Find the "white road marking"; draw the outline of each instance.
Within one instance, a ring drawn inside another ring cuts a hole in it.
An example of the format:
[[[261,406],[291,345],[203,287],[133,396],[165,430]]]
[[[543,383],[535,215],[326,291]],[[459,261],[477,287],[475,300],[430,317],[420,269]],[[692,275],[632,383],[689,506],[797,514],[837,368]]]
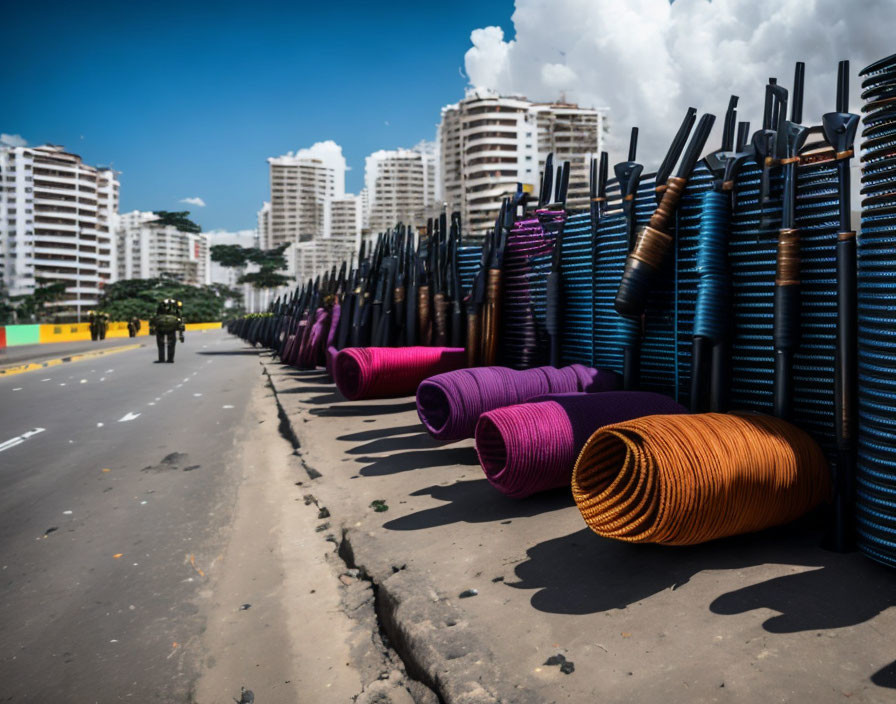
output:
[[[189,377],[185,378],[184,378],[182,383],[185,383],[189,381]]]
[[[22,390],[23,387],[17,387],[12,389],[14,391],[18,391]]]
[[[181,384],[177,384],[175,388],[179,388],[183,386],[183,383],[179,383]]]
[[[43,382],[50,381],[53,379],[51,378],[46,378],[41,380]]]
[[[142,414],[129,412],[127,414],[118,420],[118,422],[128,422],[137,418]]]
[[[146,405],[152,406],[156,405],[155,402],[148,402],[148,404]]]
[[[66,510],[62,512],[64,513],[62,514],[67,515],[72,515],[73,512],[70,510]]]
[[[232,405],[228,404],[221,407],[224,409],[232,409],[235,407]]]
[[[98,429],[99,428],[104,426],[104,423],[102,422],[98,422],[97,425]]]
[[[114,369],[108,369],[104,372],[107,373],[113,373],[114,371]]]
[[[66,383],[64,382],[62,382],[58,385],[62,386],[66,386]]]
[[[10,449],[25,442],[28,439],[46,430],[43,428],[35,428],[20,435],[10,439],[0,444],[0,452]]]
[[[202,395],[202,393],[194,393],[193,396],[196,397],[201,397]]]
[[[81,379],[80,382],[81,384],[85,384],[88,383],[87,380],[88,379]]]
[[[105,377],[101,377],[99,381],[101,381],[99,382],[105,381]]]

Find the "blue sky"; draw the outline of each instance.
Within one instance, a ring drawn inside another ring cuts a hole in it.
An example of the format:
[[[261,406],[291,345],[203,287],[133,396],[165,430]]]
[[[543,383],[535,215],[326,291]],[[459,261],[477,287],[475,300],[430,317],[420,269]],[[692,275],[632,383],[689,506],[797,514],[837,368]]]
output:
[[[330,138],[341,144],[350,167],[346,188],[355,193],[362,187],[364,156],[377,149],[407,146],[434,136],[441,106],[459,99],[467,82],[461,73],[473,28],[499,24],[512,37],[513,0],[458,0],[452,3],[400,2],[149,2],[13,2],[4,9],[4,40],[0,44],[0,93],[6,97],[0,115],[0,132],[22,135],[30,144],[50,142],[64,145],[92,164],[110,164],[122,174],[122,210],[190,209],[204,229],[239,229],[255,227],[255,213],[268,195],[266,158]],[[177,202],[186,197],[201,197],[207,205],[200,209]]]

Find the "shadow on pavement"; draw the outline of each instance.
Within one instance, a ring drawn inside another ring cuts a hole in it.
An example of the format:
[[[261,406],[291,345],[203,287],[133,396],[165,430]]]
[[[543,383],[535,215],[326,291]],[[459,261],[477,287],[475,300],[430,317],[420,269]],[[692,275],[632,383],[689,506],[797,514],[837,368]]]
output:
[[[198,351],[197,354],[205,356],[225,356],[248,355],[253,355],[258,356],[261,352],[261,350],[253,349],[243,349],[239,350],[208,351]]]
[[[564,488],[540,494],[537,500],[521,500],[509,498],[501,494],[484,479],[459,481],[447,486],[435,485],[412,493],[411,496],[429,495],[438,500],[448,502],[443,505],[422,510],[387,522],[383,527],[390,530],[416,530],[459,523],[483,523],[532,516],[574,506],[569,489]]]
[[[896,688],[896,661],[894,661],[877,672],[871,677],[871,681],[878,686],[888,688]]]
[[[419,432],[421,427],[418,423],[404,426],[368,430],[347,434],[337,437],[337,440],[351,442],[365,441],[398,435],[403,435]]]
[[[736,570],[768,564],[794,565],[810,569],[772,579],[724,594],[706,604],[712,613],[723,615],[738,614],[757,609],[769,609],[779,612],[762,624],[769,633],[788,633],[844,627],[866,622],[896,603],[896,574],[856,554],[839,555],[818,548],[820,532],[809,520],[751,535],[738,536],[688,548],[630,544],[601,538],[587,528],[567,536],[542,542],[526,550],[528,559],[514,568],[518,581],[507,586],[538,590],[531,596],[532,607],[545,612],[567,614],[588,614],[626,607],[666,589],[678,589],[704,570]]]
[[[287,389],[278,390],[278,394],[318,393],[325,393],[332,397],[334,389],[333,385],[327,386],[320,386],[304,385]],[[344,400],[343,397],[339,396],[339,401]],[[309,399],[309,402],[313,402],[313,399]]]
[[[345,452],[350,455],[365,455],[408,450],[436,450],[443,447],[423,431],[421,426],[417,426],[418,433],[396,437],[388,437],[377,439],[349,448]]]
[[[361,416],[378,415],[408,411],[412,410],[416,408],[415,402],[411,401],[406,403],[394,404],[356,405],[346,404],[317,409],[310,409],[309,413],[320,417],[335,416]]]
[[[363,476],[382,476],[421,469],[455,465],[478,465],[478,458],[473,448],[438,448],[425,450],[414,450],[385,457],[360,457],[355,460],[360,463],[369,463],[358,472]]]

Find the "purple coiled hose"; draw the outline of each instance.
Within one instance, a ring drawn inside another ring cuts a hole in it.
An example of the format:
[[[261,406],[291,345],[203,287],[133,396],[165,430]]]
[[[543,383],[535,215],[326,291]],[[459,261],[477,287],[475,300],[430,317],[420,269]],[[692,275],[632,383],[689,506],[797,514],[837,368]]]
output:
[[[603,426],[649,415],[687,413],[686,409],[669,397],[651,392],[608,391],[600,393],[569,393],[545,395],[527,403],[500,408],[481,414],[475,432],[477,454],[488,481],[500,491],[510,497],[522,498],[538,492],[569,485],[577,456],[590,436]]]
[[[541,367],[521,371],[502,367],[484,367],[463,369],[433,376],[425,380],[419,385],[416,396],[418,416],[429,433],[438,440],[453,441],[473,437],[477,421],[482,413],[498,408],[524,402],[533,397],[551,393],[616,390],[619,386],[619,376],[613,372],[589,368],[577,363],[563,368]]]

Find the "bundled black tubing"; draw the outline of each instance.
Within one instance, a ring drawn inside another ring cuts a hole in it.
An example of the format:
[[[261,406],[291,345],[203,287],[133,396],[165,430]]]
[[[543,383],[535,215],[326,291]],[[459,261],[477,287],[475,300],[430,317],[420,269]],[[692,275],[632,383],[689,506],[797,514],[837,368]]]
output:
[[[825,137],[835,151],[837,163],[840,230],[836,249],[837,269],[837,338],[835,360],[835,433],[837,448],[836,471],[834,481],[833,522],[831,533],[831,548],[841,552],[853,549],[855,540],[854,514],[856,459],[858,363],[857,358],[857,255],[856,234],[851,228],[851,204],[850,163],[860,116],[848,112],[849,75],[849,61],[840,61],[838,68],[838,79],[836,97],[836,112],[823,114],[822,125]]]
[[[773,335],[775,352],[774,415],[788,421],[792,420],[794,391],[793,370],[794,358],[800,342],[800,232],[795,226],[795,202],[797,183],[797,166],[799,162],[799,153],[808,135],[808,129],[791,120],[782,119],[779,124],[776,143],[786,142],[786,156],[780,161],[784,168],[784,190],[781,228],[778,235],[774,300],[774,324]],[[786,114],[787,91],[777,85],[776,95],[783,105],[782,114]],[[801,110],[801,96],[796,96],[794,102],[795,111],[791,117],[799,117]]]
[[[662,268],[674,238],[666,232],[689,177],[700,155],[714,123],[715,115],[705,113],[700,121],[679,167],[677,175],[669,179],[661,200],[649,223],[639,234],[634,248],[627,259],[625,269],[615,299],[615,309],[622,315],[641,316],[646,308],[648,296],[654,281]]]

